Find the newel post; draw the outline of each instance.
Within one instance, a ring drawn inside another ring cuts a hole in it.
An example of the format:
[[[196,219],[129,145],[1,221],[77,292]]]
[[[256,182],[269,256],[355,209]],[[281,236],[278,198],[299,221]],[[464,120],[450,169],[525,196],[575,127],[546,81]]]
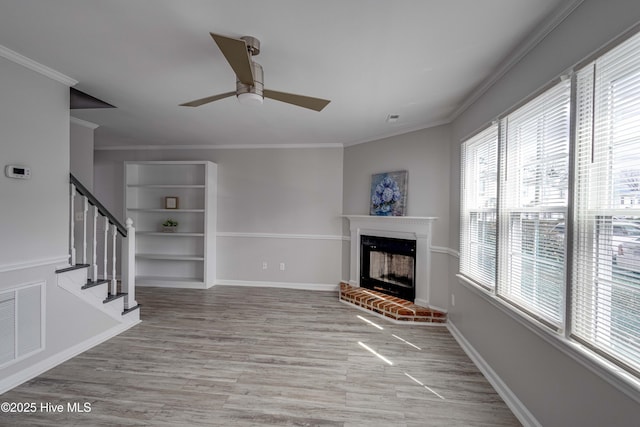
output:
[[[133,221],[131,218],[127,218],[126,223],[127,233],[127,237],[122,240],[121,281],[122,279],[122,292],[126,293],[125,300],[125,310],[135,307],[137,304],[135,298],[135,229],[133,226]]]
[[[76,187],[72,182],[70,185],[70,265],[75,265],[76,263],[75,234],[75,203]]]

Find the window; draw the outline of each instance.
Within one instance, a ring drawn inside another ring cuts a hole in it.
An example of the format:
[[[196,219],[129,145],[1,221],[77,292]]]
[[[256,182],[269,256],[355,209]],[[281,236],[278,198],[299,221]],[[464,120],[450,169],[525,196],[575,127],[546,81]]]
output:
[[[576,181],[574,240],[575,259],[573,264],[571,332],[572,336],[602,354],[636,372],[640,372],[640,208],[637,204],[640,199],[640,37],[636,36],[577,72]]]
[[[496,241],[497,163],[498,127],[496,123],[463,144],[462,183],[463,187],[462,208],[461,262],[460,271],[486,288],[494,288],[496,278]]]
[[[521,107],[503,116],[496,124],[465,141],[462,146],[461,233],[460,275],[520,312],[534,318],[547,329],[581,344],[640,378],[640,34],[636,34],[575,72],[573,79],[563,79]],[[576,119],[571,123],[571,110]]]
[[[565,277],[564,264],[564,226],[568,201],[570,118],[570,82],[565,79],[501,120],[500,213],[500,242],[499,246],[500,272],[497,290],[498,295],[557,328],[561,327],[563,322]]]

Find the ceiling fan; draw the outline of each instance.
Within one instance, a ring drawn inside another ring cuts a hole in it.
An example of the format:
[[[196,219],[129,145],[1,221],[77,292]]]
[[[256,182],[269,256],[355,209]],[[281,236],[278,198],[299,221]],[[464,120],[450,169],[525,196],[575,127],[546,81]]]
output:
[[[263,70],[261,65],[253,61],[251,57],[259,55],[260,49],[260,42],[257,38],[249,36],[242,37],[238,39],[211,33],[209,33],[220,49],[236,75],[236,90],[191,101],[179,105],[182,106],[195,107],[215,101],[236,95],[240,103],[247,104],[262,104],[264,97],[306,108],[320,112],[330,101],[323,99],[265,89],[263,85]]]

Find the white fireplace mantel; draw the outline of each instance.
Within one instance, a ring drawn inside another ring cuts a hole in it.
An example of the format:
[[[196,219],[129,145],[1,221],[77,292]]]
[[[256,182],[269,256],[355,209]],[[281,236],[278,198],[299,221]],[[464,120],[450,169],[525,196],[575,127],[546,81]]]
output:
[[[361,254],[360,235],[366,235],[404,239],[416,241],[416,267],[415,286],[416,294],[415,303],[422,306],[428,307],[430,298],[430,284],[431,246],[432,224],[438,217],[385,216],[355,215],[342,215],[350,221],[350,285],[355,286],[360,286],[360,258]]]

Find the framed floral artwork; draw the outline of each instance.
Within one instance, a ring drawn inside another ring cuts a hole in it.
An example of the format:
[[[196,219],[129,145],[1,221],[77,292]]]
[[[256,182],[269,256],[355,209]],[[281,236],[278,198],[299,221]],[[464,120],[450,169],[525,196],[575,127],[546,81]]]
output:
[[[392,172],[381,173],[372,175],[371,184],[371,198],[370,215],[381,216],[402,216],[406,215],[408,171],[396,171]]]

